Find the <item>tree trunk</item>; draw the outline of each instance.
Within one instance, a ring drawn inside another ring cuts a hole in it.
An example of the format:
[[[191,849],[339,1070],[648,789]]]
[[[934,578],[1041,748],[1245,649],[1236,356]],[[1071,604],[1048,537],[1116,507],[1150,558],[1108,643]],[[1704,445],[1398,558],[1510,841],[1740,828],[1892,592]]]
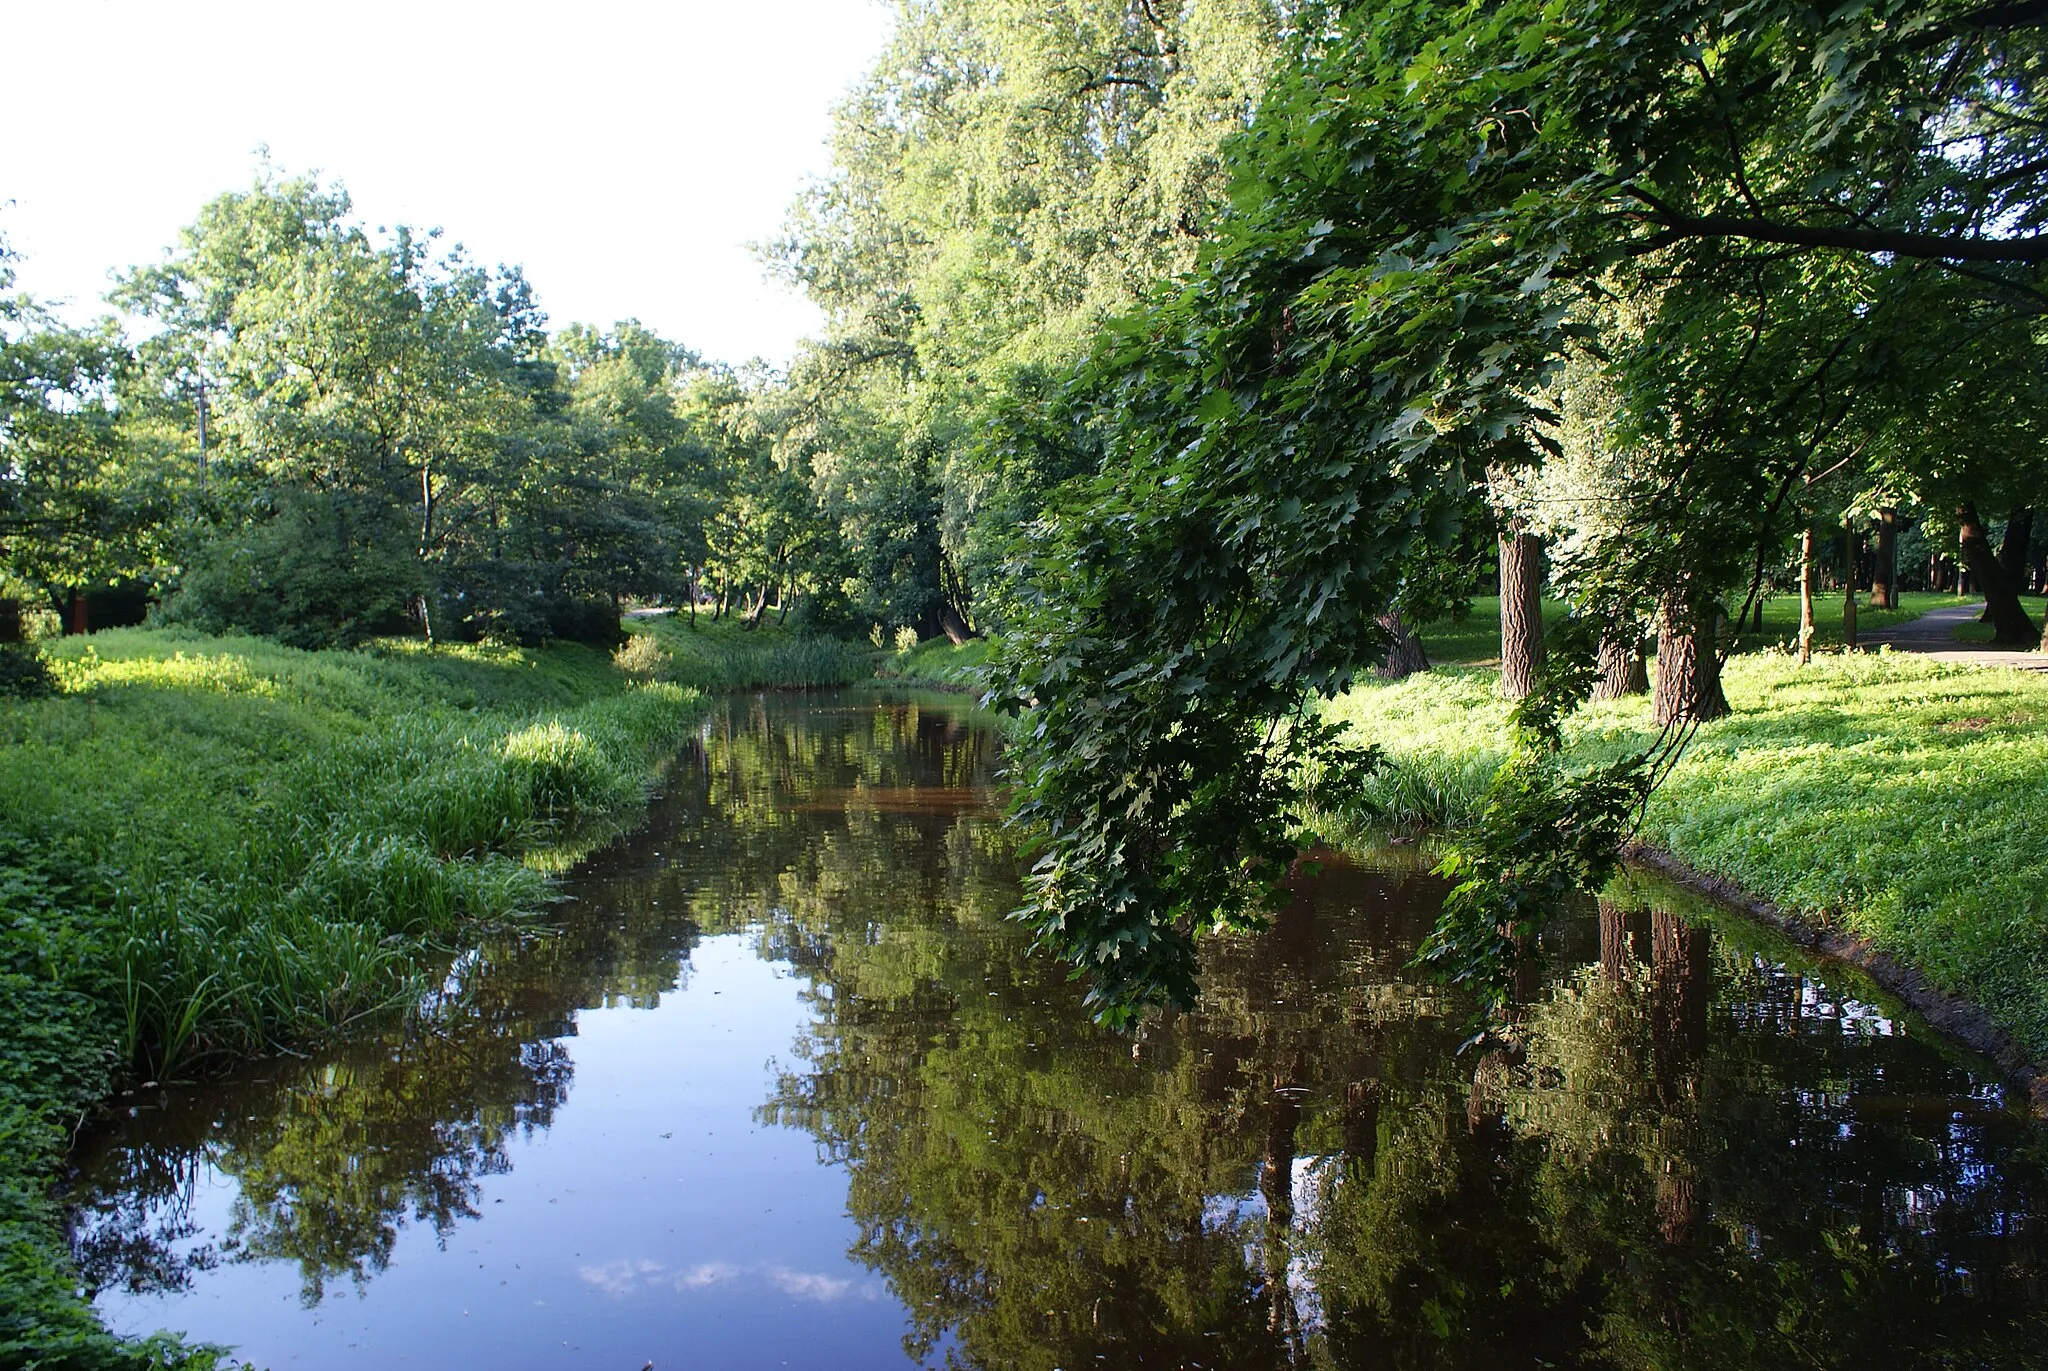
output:
[[[960,611],[951,600],[942,600],[938,613],[939,629],[953,645],[960,646],[977,636]]]
[[[746,611],[742,619],[742,626],[750,631],[757,627],[767,604],[769,588],[765,582],[760,585],[755,601]]]
[[[1682,722],[1704,722],[1727,715],[1731,711],[1720,682],[1720,664],[1715,642],[1715,629],[1720,615],[1714,603],[1690,604],[1682,593],[1667,595],[1660,616],[1653,718],[1659,726]]]
[[[2026,586],[2028,546],[2030,542],[2034,515],[2033,507],[2021,506],[2009,514],[2005,531],[1997,549],[1996,560],[2008,584],[2016,594],[2024,593]],[[1986,607],[1980,617],[1980,622],[1989,623],[1995,622],[1988,599]]]
[[[1543,659],[1543,629],[1541,615],[1542,553],[1540,538],[1525,532],[1511,532],[1500,539],[1501,694],[1510,699],[1524,698],[1534,687],[1536,675]]]
[[[1845,649],[1852,650],[1858,646],[1857,603],[1858,535],[1849,517],[1844,517],[1845,555],[1845,574],[1843,616],[1843,638]]]
[[[1802,665],[1811,663],[1812,645],[1816,626],[1814,600],[1815,577],[1814,532],[1809,525],[1803,530],[1801,542],[1799,658]]]
[[[85,593],[78,589],[73,589],[70,594],[70,633],[81,635],[91,633],[89,604]]]
[[[2032,507],[2024,506],[2012,511],[1997,554],[1997,562],[2016,593],[2024,590],[2035,514]]]
[[[1898,608],[1897,569],[1898,563],[1897,548],[1898,520],[1896,510],[1886,507],[1878,511],[1877,535],[1870,600],[1871,608],[1893,610]]]
[[[25,636],[21,603],[13,598],[0,598],[0,644],[22,643]]]
[[[1973,502],[1966,501],[1958,508],[1959,542],[1962,560],[1984,595],[1994,628],[1994,642],[2003,646],[2034,647],[2039,643],[2041,635],[2021,604],[2015,584],[2007,578],[1992,550],[1982,523]]]
[[[1399,680],[1415,673],[1428,670],[1430,665],[1421,641],[1397,609],[1390,609],[1377,617],[1377,622],[1389,635],[1392,645],[1383,664],[1375,669],[1375,675],[1386,680]]]
[[[1607,635],[1602,638],[1598,652],[1599,679],[1592,693],[1593,700],[1608,700],[1647,693],[1648,675],[1641,642],[1632,628],[1626,636]]]

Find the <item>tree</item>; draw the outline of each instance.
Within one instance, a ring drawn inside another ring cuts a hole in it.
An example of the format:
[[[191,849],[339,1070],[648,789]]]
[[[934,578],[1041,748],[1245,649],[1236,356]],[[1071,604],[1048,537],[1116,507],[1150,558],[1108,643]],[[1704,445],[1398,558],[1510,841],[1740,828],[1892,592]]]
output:
[[[155,568],[165,553],[164,538],[181,486],[174,471],[129,444],[122,428],[121,392],[130,372],[130,355],[110,320],[88,330],[62,326],[25,296],[0,296],[0,598],[18,637],[21,593],[37,594],[66,619],[83,593],[143,575]],[[0,291],[13,283],[5,245],[0,241]]]
[[[1606,870],[1635,805],[1697,723],[1727,708],[1718,680],[1725,597],[1756,585],[1797,521],[1801,482],[1927,397],[1912,375],[1877,381],[1921,326],[1962,301],[1995,319],[2039,316],[2048,171],[2028,77],[2041,49],[2035,11],[1902,3],[1822,15],[1794,6],[1459,7],[1418,4],[1348,11],[1304,35],[1299,63],[1272,81],[1256,118],[1231,144],[1233,203],[1192,276],[1107,332],[1081,386],[1096,399],[1103,472],[1056,508],[1033,552],[1034,596],[1005,652],[1005,699],[1028,715],[1020,812],[1046,835],[1030,908],[1045,938],[1091,972],[1109,1008],[1192,993],[1195,933],[1255,915],[1262,876],[1289,851],[1283,814],[1311,781],[1311,704],[1386,650],[1375,620],[1409,554],[1442,538],[1436,521],[1480,454],[1525,431],[1573,345],[1599,346],[1618,399],[1615,440],[1643,462],[1629,500],[1635,530],[1576,590],[1610,627],[1645,600],[1659,612],[1666,737],[1628,767],[1574,778],[1545,771],[1540,745],[1590,682],[1599,633],[1576,633],[1523,714],[1539,747],[1500,810],[1554,833],[1601,834],[1561,869],[1544,842],[1473,863],[1466,891],[1510,891],[1466,923],[1486,948],[1518,946],[1494,916],[1540,919],[1539,889]],[[1634,336],[1589,337],[1589,316],[1617,294],[1642,315]],[[1955,331],[1945,339],[1977,366],[1988,352]]]
[[[1016,527],[1036,514],[1048,487],[1079,469],[1063,436],[1051,446],[1026,430],[1064,427],[1047,382],[1085,352],[1092,329],[1159,279],[1189,265],[1223,187],[1216,145],[1247,117],[1276,48],[1282,8],[1268,0],[1204,0],[1166,7],[1143,0],[1092,0],[1058,7],[959,0],[902,0],[893,43],[835,118],[834,174],[802,198],[769,258],[827,312],[827,340],[791,370],[799,421],[790,432],[829,472],[827,495],[849,519],[844,540],[861,553],[863,613],[925,632],[979,630],[1007,608],[1005,553]],[[1014,424],[1009,440],[991,437],[1000,424]]]

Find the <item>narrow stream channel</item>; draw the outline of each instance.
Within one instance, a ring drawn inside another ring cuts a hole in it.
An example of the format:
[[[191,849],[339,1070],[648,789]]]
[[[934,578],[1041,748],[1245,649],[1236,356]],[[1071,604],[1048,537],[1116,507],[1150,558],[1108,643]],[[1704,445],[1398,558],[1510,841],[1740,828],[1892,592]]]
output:
[[[1560,932],[1546,977],[1524,987],[1533,1026],[1525,1058],[1459,1052],[1465,1009],[1406,968],[1440,893],[1414,860],[1328,861],[1268,935],[1210,944],[1202,1008],[1121,1037],[1090,1026],[1075,988],[1002,917],[1017,901],[1017,862],[993,809],[994,738],[957,702],[849,696],[734,700],[675,767],[646,827],[577,870],[555,936],[505,940],[459,962],[422,1022],[312,1061],[274,1061],[240,1080],[149,1094],[79,1150],[74,1243],[105,1318],[123,1333],[173,1328],[269,1367],[742,1368],[986,1367],[2035,1366],[2048,1339],[2048,1134],[2019,1117],[1986,1067],[1895,1012],[1851,971],[1803,963],[1765,932],[1649,884]]]

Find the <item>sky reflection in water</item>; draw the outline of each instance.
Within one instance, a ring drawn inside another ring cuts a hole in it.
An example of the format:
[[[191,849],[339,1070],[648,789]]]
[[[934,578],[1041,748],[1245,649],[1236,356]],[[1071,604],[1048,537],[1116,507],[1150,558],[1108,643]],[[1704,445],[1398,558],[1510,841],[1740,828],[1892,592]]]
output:
[[[677,767],[646,829],[579,872],[557,936],[502,943],[460,962],[428,1023],[309,1063],[273,1063],[244,1081],[150,1098],[81,1153],[77,1246],[111,1324],[127,1332],[173,1326],[271,1366],[902,1367],[915,1360],[996,1368],[1856,1364],[2021,1366],[2044,1344],[2043,1134],[2005,1111],[2001,1089],[1887,1010],[1850,972],[1788,968],[1786,951],[1741,923],[1690,924],[1668,891],[1626,891],[1556,937],[1548,981],[1530,981],[1527,1055],[1457,1056],[1463,1009],[1404,969],[1437,898],[1424,875],[1331,862],[1265,937],[1210,943],[1204,1006],[1124,1038],[1092,1028],[1060,971],[1028,956],[1003,914],[1016,901],[1015,863],[990,809],[993,742],[955,703],[813,706],[787,698],[735,702]]]

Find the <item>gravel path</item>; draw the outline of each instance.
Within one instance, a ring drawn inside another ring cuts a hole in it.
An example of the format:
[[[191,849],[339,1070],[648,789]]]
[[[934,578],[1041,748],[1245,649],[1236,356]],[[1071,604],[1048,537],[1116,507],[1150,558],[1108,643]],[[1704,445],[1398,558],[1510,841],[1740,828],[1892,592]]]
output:
[[[1935,609],[1915,619],[1888,628],[1858,633],[1858,643],[1864,650],[1886,645],[1899,652],[1912,652],[1939,660],[1979,666],[2048,671],[2048,653],[2022,651],[1957,641],[1954,635],[1958,626],[1976,621],[1983,609],[1980,603]]]

